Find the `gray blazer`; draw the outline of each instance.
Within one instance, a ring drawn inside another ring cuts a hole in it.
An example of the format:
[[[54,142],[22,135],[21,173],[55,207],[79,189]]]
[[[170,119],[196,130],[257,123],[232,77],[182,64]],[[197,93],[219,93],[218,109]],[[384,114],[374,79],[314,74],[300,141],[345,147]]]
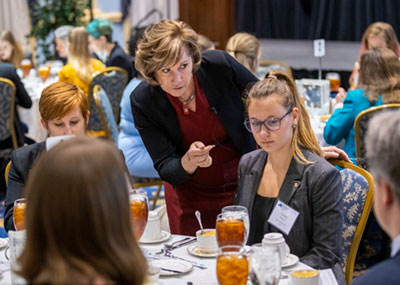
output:
[[[298,256],[302,262],[314,268],[322,269],[331,268],[338,263],[341,255],[342,231],[343,220],[342,211],[342,186],[339,171],[324,159],[302,148],[303,154],[307,160],[315,162],[311,164],[300,164],[293,158],[278,195],[278,199],[285,203],[300,213],[288,236],[282,232],[292,253]],[[268,155],[260,148],[243,156],[239,162],[238,187],[235,198],[235,203],[247,207],[251,219],[253,205]],[[265,232],[281,232],[268,223],[266,218],[263,228]],[[254,243],[249,240],[249,244]]]

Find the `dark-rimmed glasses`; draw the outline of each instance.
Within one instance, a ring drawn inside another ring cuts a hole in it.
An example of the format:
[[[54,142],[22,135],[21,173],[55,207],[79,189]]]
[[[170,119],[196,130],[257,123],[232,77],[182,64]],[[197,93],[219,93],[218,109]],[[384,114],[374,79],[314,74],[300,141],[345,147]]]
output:
[[[279,118],[270,117],[263,121],[252,120],[246,119],[244,123],[245,126],[248,131],[253,133],[257,133],[261,131],[261,128],[263,124],[267,130],[272,131],[276,131],[280,129],[281,127],[281,121],[288,115],[293,111],[289,110],[286,114]]]

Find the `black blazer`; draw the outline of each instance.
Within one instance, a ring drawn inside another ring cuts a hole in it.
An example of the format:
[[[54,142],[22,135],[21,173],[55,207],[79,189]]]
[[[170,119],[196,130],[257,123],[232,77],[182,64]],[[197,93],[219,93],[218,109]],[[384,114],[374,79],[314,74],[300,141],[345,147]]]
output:
[[[11,80],[15,84],[16,90],[16,104],[24,108],[29,108],[33,105],[30,97],[26,91],[23,84],[20,79],[16,72],[16,69],[14,65],[6,63],[0,63],[0,77],[2,77]],[[21,147],[23,145],[24,139],[23,129],[19,118],[18,113],[15,108],[14,117],[14,124],[16,131],[18,139],[18,143]],[[12,148],[12,145],[8,146]]]
[[[341,251],[343,218],[341,210],[343,206],[341,177],[338,170],[324,159],[302,148],[305,159],[315,162],[311,164],[299,164],[293,157],[277,198],[300,213],[290,233],[286,235],[282,232],[291,252],[298,256],[302,262],[314,268],[323,269],[334,267],[340,261]],[[239,164],[238,187],[235,198],[235,203],[247,207],[251,220],[254,200],[261,180],[268,156],[264,150],[260,149],[242,156]],[[263,225],[265,233],[270,232],[281,232],[267,222],[268,216]],[[249,240],[249,244],[254,243]]]
[[[365,285],[363,284],[372,285],[379,284],[392,285],[396,285],[400,283],[400,251],[398,251],[395,256],[384,261],[374,266],[370,269],[364,274],[356,278],[353,284],[356,285]]]
[[[183,168],[181,164],[181,158],[186,151],[183,146],[182,136],[177,115],[165,92],[158,86],[152,86],[143,81],[132,93],[130,98],[135,125],[138,130],[160,176],[164,180],[174,185],[182,184],[191,177]],[[211,109],[218,117],[236,146],[243,154],[255,149],[256,144],[251,133],[246,130],[243,124],[244,118],[244,106],[242,100],[242,95],[249,83],[259,81],[254,75],[225,52],[215,50],[203,52],[201,67],[196,73],[199,84],[205,93]]]
[[[133,75],[133,67],[132,62],[131,62],[129,57],[118,44],[116,41],[114,47],[111,51],[106,61],[106,65],[107,67],[114,66],[119,67],[126,70],[128,73],[128,82],[132,79]]]
[[[14,201],[18,199],[23,197],[23,193],[26,181],[28,177],[29,173],[33,166],[37,158],[46,148],[46,142],[42,142],[26,146],[13,151],[11,159],[11,165],[8,177],[8,186],[6,194],[5,205],[6,207],[4,215],[4,226],[6,231],[15,230],[13,220],[13,207]]]

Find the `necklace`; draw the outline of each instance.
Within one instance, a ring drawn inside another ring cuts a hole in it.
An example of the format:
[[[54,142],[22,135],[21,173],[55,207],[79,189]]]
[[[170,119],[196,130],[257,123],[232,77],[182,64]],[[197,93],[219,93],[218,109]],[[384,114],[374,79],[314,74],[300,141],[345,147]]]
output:
[[[189,98],[183,101],[182,100],[183,108],[184,115],[189,115],[190,113],[190,111],[188,105],[195,97],[195,90],[193,90],[193,91]]]

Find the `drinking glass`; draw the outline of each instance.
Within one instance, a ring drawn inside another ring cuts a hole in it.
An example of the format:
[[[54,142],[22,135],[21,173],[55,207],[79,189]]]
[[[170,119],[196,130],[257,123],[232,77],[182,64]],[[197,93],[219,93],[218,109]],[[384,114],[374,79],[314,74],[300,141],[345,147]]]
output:
[[[229,212],[236,213],[242,215],[243,215],[245,228],[245,237],[244,244],[247,244],[247,242],[249,234],[250,227],[248,211],[246,207],[238,205],[233,205],[229,206],[226,206],[222,208],[221,213]]]
[[[234,245],[243,246],[245,242],[245,223],[243,214],[239,213],[231,212],[225,212],[217,215],[216,229],[218,246],[221,247],[227,245]]]
[[[24,220],[25,216],[26,200],[25,198],[21,198],[14,201],[13,215],[14,225],[16,231],[20,231],[25,229],[25,222]]]
[[[280,278],[281,272],[281,268],[279,251],[279,247],[269,247],[251,246],[251,262],[250,277],[252,284],[273,285],[278,284]]]
[[[330,82],[330,92],[338,92],[340,87],[340,75],[338,73],[334,72],[331,72],[326,74],[326,80],[327,78]]]
[[[49,78],[50,74],[50,66],[48,65],[41,65],[38,70],[39,77],[43,80],[41,81],[44,82]]]
[[[219,250],[216,265],[217,278],[220,285],[245,285],[247,281],[249,268],[248,267],[248,260],[243,247],[239,246],[222,246]]]
[[[131,189],[129,193],[130,202],[131,218],[134,234],[137,240],[141,240],[140,239],[145,229],[147,223],[148,217],[148,199],[146,191],[139,189]]]
[[[25,78],[29,76],[30,70],[32,68],[32,64],[30,59],[23,59],[21,62],[21,68],[23,72],[23,77]]]

